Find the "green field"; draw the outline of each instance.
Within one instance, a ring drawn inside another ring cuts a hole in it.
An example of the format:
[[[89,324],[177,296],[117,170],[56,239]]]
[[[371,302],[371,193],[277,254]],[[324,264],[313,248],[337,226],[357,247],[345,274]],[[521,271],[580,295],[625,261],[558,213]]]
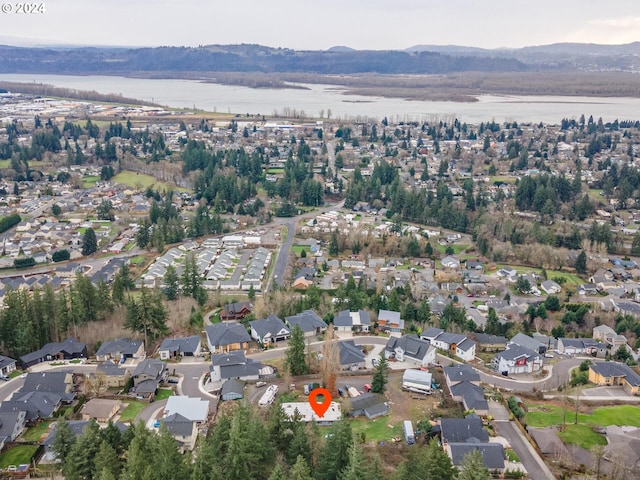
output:
[[[547,278],[551,280],[558,277],[561,277],[565,279],[565,284],[569,285],[573,285],[577,286],[582,284],[585,282],[579,276],[573,273],[561,271],[546,270]],[[503,268],[508,267],[515,269],[519,274],[522,274],[532,272],[539,274],[542,272],[542,268],[529,267],[525,266],[509,265],[499,265],[496,267],[496,271]]]
[[[495,182],[509,183],[512,184],[516,182],[516,177],[510,176],[498,175],[500,176],[491,176],[490,178],[490,182],[491,184],[495,184]]]
[[[130,171],[123,171],[114,176],[111,181],[118,183],[123,184],[132,188],[138,188],[139,185],[144,190],[151,186],[156,190],[169,190],[169,183],[159,181],[155,178],[153,176]],[[188,191],[188,189],[173,186],[174,191]]]
[[[437,251],[443,254],[445,253],[447,248],[451,247],[453,250],[455,255],[457,255],[464,251],[466,251],[469,247],[469,245],[461,244],[453,244],[444,246],[439,244],[438,242],[434,242],[436,243],[432,243],[432,247]]]
[[[154,401],[159,401],[168,399],[170,396],[174,395],[173,390],[171,389],[158,389],[158,390],[154,399]]]
[[[271,168],[267,169],[267,174],[280,174],[284,173],[284,168]]]
[[[364,418],[356,418],[351,422],[352,430],[356,435],[360,435],[361,431],[365,433],[367,442],[374,441],[388,441],[393,437],[402,437],[402,430],[401,423],[398,423],[390,428],[389,425],[389,417],[381,417],[371,420]]]
[[[302,255],[302,251],[306,251],[306,255],[309,256],[310,252],[310,247],[306,245],[294,245],[291,247],[291,251],[295,253],[298,258]]]
[[[86,188],[90,188],[94,187],[96,183],[100,180],[100,177],[96,176],[87,176],[82,178],[82,187],[86,189]]]
[[[128,402],[128,406],[124,410],[121,415],[120,420],[122,422],[133,422],[140,411],[142,411],[146,404],[141,402],[132,400]]]
[[[582,424],[606,426],[610,425],[631,426],[640,427],[640,410],[638,407],[629,405],[622,405],[618,406],[595,408],[591,414],[578,413],[578,423]],[[563,409],[556,405],[541,405],[531,406],[526,415],[526,423],[531,426],[538,427],[542,427],[562,424],[563,416]],[[570,407],[567,411],[567,423],[573,423],[575,415]]]
[[[10,160],[6,159],[8,160],[0,160],[0,169],[5,169],[9,168],[10,164]]]
[[[607,441],[604,435],[599,434],[593,431],[592,427],[587,425],[579,425],[570,424],[565,427],[564,431],[558,433],[559,438],[565,443],[576,445],[585,449],[589,450],[596,445],[607,445]]]
[[[29,464],[32,457],[38,448],[36,445],[21,445],[15,447],[0,454],[0,468],[4,469],[11,465]]]

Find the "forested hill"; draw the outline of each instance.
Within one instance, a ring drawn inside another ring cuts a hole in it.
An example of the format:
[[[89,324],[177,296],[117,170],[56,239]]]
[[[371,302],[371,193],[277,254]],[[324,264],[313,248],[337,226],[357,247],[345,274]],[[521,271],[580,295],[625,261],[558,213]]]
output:
[[[28,48],[0,46],[0,73],[100,74],[121,74],[137,72],[298,72],[325,74],[350,74],[367,73],[390,74],[438,74],[469,71],[496,72],[514,72],[528,70],[525,64],[512,58],[498,57],[481,57],[457,54],[446,54],[434,52],[382,51],[361,51],[345,49],[334,49],[327,51],[300,51],[265,47],[257,45],[230,45],[226,46],[138,48],[132,49],[97,48]]]

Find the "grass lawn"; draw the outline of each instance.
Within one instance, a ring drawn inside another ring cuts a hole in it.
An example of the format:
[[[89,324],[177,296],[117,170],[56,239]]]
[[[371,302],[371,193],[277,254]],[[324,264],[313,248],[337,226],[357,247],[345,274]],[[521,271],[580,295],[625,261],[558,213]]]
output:
[[[555,278],[560,277],[566,279],[565,284],[568,285],[580,285],[585,282],[577,275],[573,273],[562,271],[546,270],[547,278],[551,280]],[[540,268],[512,265],[499,265],[496,267],[496,271],[503,268],[508,267],[515,269],[519,274],[534,272],[538,274],[543,270]]]
[[[82,178],[82,187],[85,188],[90,188],[94,187],[96,183],[100,180],[100,176],[87,176]]]
[[[4,160],[0,160],[0,169],[5,169],[9,168],[10,164],[10,160],[8,159]]]
[[[124,410],[121,415],[120,420],[122,422],[130,422],[134,421],[139,412],[147,405],[141,402],[133,400],[128,402],[128,406]]]
[[[398,423],[391,428],[389,427],[390,421],[390,417],[381,417],[371,420],[364,418],[356,418],[351,422],[352,430],[356,435],[360,435],[361,431],[365,433],[367,442],[372,441],[387,441],[396,436],[403,437],[401,423]]]
[[[271,168],[267,169],[267,174],[280,174],[284,173],[284,168]]]
[[[514,450],[510,448],[506,448],[505,450],[505,454],[508,460],[512,462],[520,462],[520,460]]]
[[[455,255],[457,255],[469,248],[469,245],[461,244],[453,244],[445,246],[441,245],[437,242],[431,245],[433,246],[435,250],[441,253],[445,253],[447,249],[447,248],[451,247],[452,248]]]
[[[172,389],[158,389],[158,390],[154,399],[154,401],[158,401],[165,400],[174,394]]]
[[[294,245],[291,247],[291,251],[295,253],[297,257],[301,257],[302,251],[306,251],[307,256],[309,256],[310,252],[310,247],[306,245]]]
[[[618,405],[620,406],[602,407],[596,409],[590,414],[578,413],[578,423],[590,426],[595,425],[605,426],[612,425],[640,427],[640,410],[636,406],[628,405]],[[531,426],[538,427],[542,427],[556,425],[561,425],[563,420],[563,410],[559,407],[551,405],[542,405],[530,408],[526,415],[526,423]],[[570,407],[567,410],[566,422],[571,423],[575,420],[575,414]]]
[[[49,427],[53,421],[49,420],[47,421],[41,422],[36,426],[28,428],[22,435],[19,439],[25,442],[40,442],[49,433]]]
[[[596,445],[606,445],[607,443],[605,436],[594,432],[591,426],[578,424],[579,425],[568,424],[563,432],[558,432],[559,439],[568,444],[573,444],[589,450]]]
[[[0,468],[6,468],[11,465],[29,464],[32,457],[38,448],[36,445],[21,445],[15,447],[0,454]]]
[[[509,176],[500,175],[496,176],[491,176],[490,179],[490,183],[493,184],[496,182],[509,183],[514,183],[516,182],[516,178],[512,176]]]
[[[589,189],[588,192],[589,197],[594,200],[602,202],[606,202],[606,198],[599,194],[604,190],[600,189]]]
[[[139,255],[130,259],[130,264],[134,265],[143,264],[145,263],[146,259],[145,255]]]
[[[141,174],[130,171],[122,171],[112,178],[113,182],[126,185],[132,188],[137,188],[138,183],[144,189],[153,186],[155,190],[167,190],[170,188],[168,183],[159,181],[151,175]],[[177,191],[186,192],[190,190],[184,188],[173,186],[173,190]]]

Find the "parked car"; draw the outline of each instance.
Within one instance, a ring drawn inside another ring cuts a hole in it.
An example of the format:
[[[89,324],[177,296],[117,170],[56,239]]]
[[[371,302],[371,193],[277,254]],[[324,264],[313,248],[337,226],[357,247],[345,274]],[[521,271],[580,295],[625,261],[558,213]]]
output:
[[[309,395],[309,386],[308,384],[304,384],[304,395]]]
[[[340,387],[338,387],[338,393],[340,397],[345,397],[346,395],[345,390]]]
[[[371,390],[371,386],[370,384],[366,384],[364,385],[364,389],[366,392],[370,392]]]
[[[11,378],[5,375],[0,375],[0,380],[5,381],[11,380],[9,379]]]
[[[256,381],[256,387],[261,388],[259,387],[263,387],[267,385],[267,382],[262,381],[258,381],[257,383]]]
[[[379,359],[375,358],[372,361],[372,363],[373,367],[377,367],[379,364]]]

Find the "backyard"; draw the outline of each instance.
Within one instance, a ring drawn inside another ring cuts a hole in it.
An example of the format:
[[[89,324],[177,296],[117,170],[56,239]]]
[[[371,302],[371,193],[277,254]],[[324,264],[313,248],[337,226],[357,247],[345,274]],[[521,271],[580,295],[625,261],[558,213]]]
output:
[[[49,432],[49,429],[52,422],[51,420],[46,420],[48,421],[43,421],[34,426],[27,429],[20,437],[20,441],[25,442],[41,442],[46,436]]]
[[[5,451],[0,454],[0,468],[4,469],[11,465],[29,464],[33,455],[39,447],[36,445],[20,445]]]
[[[142,402],[133,400],[129,401],[127,407],[123,411],[120,417],[120,422],[133,422],[140,411],[142,411],[146,404]]]
[[[557,434],[566,444],[573,444],[588,449],[596,445],[607,445],[606,437],[594,431],[593,426],[603,426],[614,425],[640,427],[640,410],[635,406],[625,405],[595,408],[591,413],[578,412],[576,425],[575,409],[568,407],[564,409],[560,406],[549,404],[536,404],[530,406],[525,418],[525,423],[529,426],[536,427],[559,426],[565,424],[565,428]]]

